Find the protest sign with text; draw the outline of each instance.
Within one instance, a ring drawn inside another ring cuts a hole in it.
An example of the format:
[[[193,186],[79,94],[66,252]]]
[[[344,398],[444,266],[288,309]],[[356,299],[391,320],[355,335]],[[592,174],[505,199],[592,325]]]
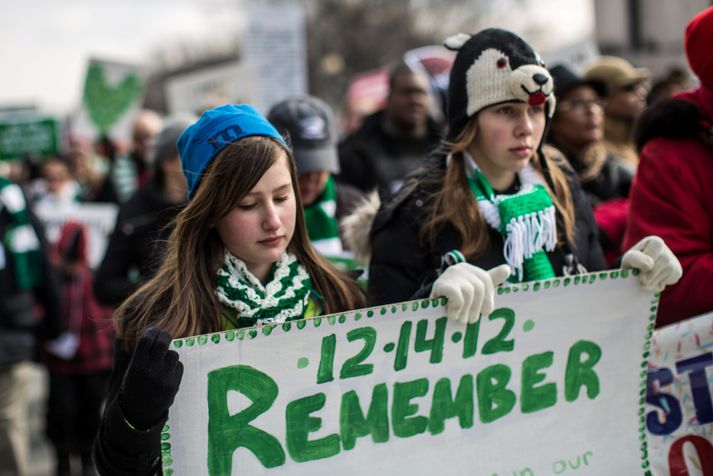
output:
[[[652,341],[652,352],[649,366],[647,404],[646,412],[649,450],[652,468],[656,475],[679,475],[692,476],[713,474],[713,405],[711,395],[713,372],[706,370],[713,367],[713,312],[655,330]]]
[[[341,474],[469,474],[490,476],[572,474],[645,474],[649,465],[645,440],[644,409],[647,358],[658,298],[642,289],[630,271],[622,270],[553,279],[498,288],[495,312],[468,326],[447,320],[443,299],[414,301],[311,319],[174,340],[172,346],[179,354],[186,370],[162,436],[163,474],[303,474],[311,476]]]
[[[44,116],[32,114],[26,114],[13,117],[0,118],[0,160],[19,159],[32,154],[42,156],[57,154],[60,149],[61,141],[59,124],[56,118],[49,116]]]

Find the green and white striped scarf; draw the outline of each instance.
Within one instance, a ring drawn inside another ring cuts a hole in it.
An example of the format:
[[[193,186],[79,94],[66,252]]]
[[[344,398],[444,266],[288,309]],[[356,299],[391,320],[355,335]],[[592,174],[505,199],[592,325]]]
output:
[[[41,248],[39,240],[35,230],[30,223],[26,202],[20,187],[7,179],[0,176],[0,212],[3,208],[8,212],[10,219],[0,246],[1,257],[0,268],[5,267],[8,255],[14,266],[17,287],[21,290],[26,290],[35,287],[43,281]]]
[[[327,181],[324,190],[314,203],[304,208],[304,214],[308,235],[313,245],[319,253],[325,256],[336,256],[341,254],[343,250],[341,241],[339,235],[339,226],[336,216],[337,197],[335,180],[330,176]]]
[[[472,157],[464,151],[468,184],[489,226],[501,233],[505,240],[503,252],[506,261],[512,268],[514,272],[509,280],[518,282],[547,279],[555,276],[554,271],[545,251],[554,251],[557,242],[556,213],[554,205],[541,177],[529,162],[518,174],[521,186],[517,193],[510,195],[496,194],[487,179],[477,166]]]
[[[221,303],[237,311],[238,322],[232,323],[239,327],[271,323],[279,323],[302,318],[306,309],[312,286],[310,278],[305,268],[299,263],[294,255],[285,252],[275,263],[271,280],[264,286],[247,268],[244,262],[235,256],[226,249],[223,264],[217,272],[215,291]]]

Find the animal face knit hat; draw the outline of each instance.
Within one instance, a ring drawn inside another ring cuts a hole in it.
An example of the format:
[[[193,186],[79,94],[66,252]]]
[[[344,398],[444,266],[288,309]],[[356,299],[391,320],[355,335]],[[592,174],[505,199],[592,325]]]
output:
[[[519,101],[534,105],[545,105],[548,119],[552,116],[555,106],[554,86],[552,78],[539,56],[523,39],[511,32],[493,28],[484,30],[474,35],[458,34],[448,38],[444,44],[447,48],[458,52],[450,73],[448,96],[448,128],[447,139],[451,141],[455,140],[473,116],[483,108],[506,102]]]

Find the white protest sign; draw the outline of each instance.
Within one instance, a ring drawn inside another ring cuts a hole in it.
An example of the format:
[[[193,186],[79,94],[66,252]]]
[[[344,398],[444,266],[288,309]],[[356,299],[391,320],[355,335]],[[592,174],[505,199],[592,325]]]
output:
[[[713,381],[713,363],[713,312],[684,321],[656,330],[653,335],[648,377],[648,388],[646,412],[649,454],[653,472],[657,475],[667,475],[695,476],[713,474],[713,407],[711,396]]]
[[[39,203],[34,207],[34,211],[45,227],[45,233],[49,242],[54,243],[59,237],[62,225],[67,221],[71,219],[85,224],[88,229],[88,256],[90,268],[96,269],[100,264],[108,245],[108,239],[114,227],[119,206],[111,203],[79,203],[62,206]]]
[[[414,301],[312,319],[175,340],[171,347],[177,350],[186,371],[162,435],[163,474],[184,475],[274,474],[319,476],[340,474],[473,475],[491,476],[572,474],[583,475],[642,475],[648,466],[643,415],[648,350],[658,298],[641,288],[637,279],[625,270],[562,278],[499,288],[494,313],[469,326],[446,320],[442,299]]]
[[[166,95],[169,112],[174,113],[186,112],[196,114],[203,108],[209,106],[213,107],[221,104],[232,103],[254,103],[254,86],[252,76],[246,63],[230,62],[230,63],[208,68],[174,77],[168,80],[166,86]]]
[[[303,8],[297,3],[288,3],[267,4],[249,7],[247,11],[248,19],[244,40],[245,57],[254,76],[255,96],[254,106],[265,112],[274,104],[292,95],[302,95],[307,93],[307,71],[306,64],[307,58]]]

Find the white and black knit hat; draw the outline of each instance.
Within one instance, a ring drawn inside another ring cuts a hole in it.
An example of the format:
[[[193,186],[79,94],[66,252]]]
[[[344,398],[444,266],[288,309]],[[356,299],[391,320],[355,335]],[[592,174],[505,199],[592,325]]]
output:
[[[472,117],[483,108],[505,102],[520,101],[535,105],[545,104],[548,120],[554,112],[555,101],[553,80],[539,56],[523,39],[511,32],[500,29],[493,28],[471,35],[461,33],[448,38],[444,44],[447,48],[458,52],[450,73],[447,110],[448,122],[447,140],[455,140]]]

